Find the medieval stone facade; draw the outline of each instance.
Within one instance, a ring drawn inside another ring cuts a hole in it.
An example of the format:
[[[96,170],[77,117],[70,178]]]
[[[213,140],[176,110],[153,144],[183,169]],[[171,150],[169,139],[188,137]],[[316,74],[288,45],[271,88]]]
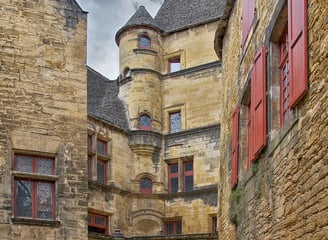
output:
[[[324,71],[328,68],[327,3],[316,0],[243,0],[165,1],[154,18],[141,6],[122,28],[118,30],[115,39],[120,51],[120,75],[117,80],[111,81],[90,67],[85,67],[86,53],[86,14],[74,0],[5,1],[0,6],[0,239],[38,239],[42,240],[87,239],[327,239],[327,212],[328,194],[326,190],[328,174],[327,149],[327,77]]]
[[[216,49],[223,49],[222,60],[222,83],[224,107],[221,125],[221,141],[219,191],[219,209],[218,222],[220,239],[327,239],[328,234],[327,223],[327,175],[328,166],[327,149],[327,78],[326,70],[328,66],[327,53],[327,19],[328,7],[324,1],[274,0],[270,1],[235,1],[229,19],[223,40],[216,41],[223,44]],[[261,76],[262,88],[257,94],[262,95],[264,104],[264,139],[259,134],[255,140],[250,135],[262,126],[258,123],[250,129],[256,110],[252,110],[252,102],[256,101],[253,94],[258,78],[257,74]],[[283,98],[282,80],[284,75],[288,76],[290,82],[287,91],[289,102],[289,116],[283,116],[284,104],[279,101]],[[308,80],[303,91],[296,101],[292,102],[296,95],[295,89],[302,84],[303,79]],[[255,148],[253,142],[260,138],[264,140],[254,157],[250,149]],[[288,43],[284,51],[286,55],[282,58],[281,50],[286,38]],[[285,60],[289,61],[287,70],[283,68]],[[248,117],[253,114],[253,118]]]

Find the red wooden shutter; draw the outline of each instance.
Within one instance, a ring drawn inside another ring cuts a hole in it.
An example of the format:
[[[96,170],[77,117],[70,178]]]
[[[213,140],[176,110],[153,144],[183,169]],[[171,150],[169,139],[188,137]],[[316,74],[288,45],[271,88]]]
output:
[[[248,30],[249,14],[248,15],[249,10],[248,5],[249,7],[249,1],[247,0],[242,0],[242,46],[244,45],[248,34]]]
[[[255,56],[253,69],[251,83],[251,107],[250,111],[251,117],[251,144],[252,154],[250,159],[255,160],[257,155],[266,144],[266,91],[266,48],[262,47],[259,52]]]
[[[232,167],[231,186],[233,187],[237,184],[238,178],[238,156],[239,130],[239,108],[237,105],[233,114],[232,142]]]
[[[256,3],[255,0],[242,0],[242,47],[245,43],[250,30],[253,20],[254,20],[255,6]]]
[[[306,27],[307,15],[307,0],[288,0],[288,25],[290,64],[290,78],[291,93],[290,106],[294,107],[300,99],[306,92],[308,88],[308,70],[307,47],[307,31]]]

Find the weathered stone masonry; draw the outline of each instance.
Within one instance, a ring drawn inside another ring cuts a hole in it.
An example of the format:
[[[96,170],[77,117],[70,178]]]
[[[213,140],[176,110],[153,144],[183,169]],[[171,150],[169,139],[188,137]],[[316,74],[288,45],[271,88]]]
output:
[[[87,239],[86,219],[87,211],[87,187],[86,174],[87,166],[85,161],[86,145],[85,139],[86,133],[86,71],[84,66],[86,59],[86,15],[74,1],[10,1],[4,0],[0,5],[0,126],[0,239]],[[23,221],[13,218],[13,190],[12,186],[13,178],[13,158],[16,153],[55,157],[56,165],[55,176],[57,176],[56,185],[56,203],[55,207],[56,217],[55,221]],[[29,226],[24,224],[34,224]]]

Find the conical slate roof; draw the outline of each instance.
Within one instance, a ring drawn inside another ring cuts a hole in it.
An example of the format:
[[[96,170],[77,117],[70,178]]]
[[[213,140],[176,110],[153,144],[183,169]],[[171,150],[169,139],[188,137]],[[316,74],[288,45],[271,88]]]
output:
[[[227,0],[165,0],[154,19],[166,33],[168,33],[184,29],[186,28],[213,21],[223,16]]]
[[[117,45],[119,43],[118,40],[121,33],[128,29],[132,27],[139,26],[144,26],[152,28],[157,31],[160,31],[161,29],[160,27],[149,13],[144,6],[140,6],[136,12],[135,13],[122,28],[118,30],[115,37]]]

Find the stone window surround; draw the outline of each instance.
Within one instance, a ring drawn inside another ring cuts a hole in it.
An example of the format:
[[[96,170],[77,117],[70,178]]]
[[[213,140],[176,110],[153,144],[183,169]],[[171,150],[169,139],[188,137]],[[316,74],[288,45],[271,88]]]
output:
[[[164,235],[168,235],[166,227],[166,224],[170,223],[175,224],[176,224],[180,223],[181,233],[178,234],[182,234],[182,216],[176,216],[174,217],[164,217],[162,218],[163,224],[163,231]],[[172,233],[174,234],[169,234],[171,235],[175,235],[178,233]],[[174,229],[172,230],[177,230],[175,229]]]
[[[54,205],[53,209],[55,218],[50,220],[42,219],[36,219],[24,218],[12,216],[10,219],[14,224],[28,225],[41,226],[59,227],[61,221],[57,220],[58,210],[56,207],[57,198],[58,194],[58,189],[57,182],[60,176],[56,172],[57,167],[56,154],[54,153],[41,153],[38,151],[22,149],[12,149],[12,158],[13,160],[15,155],[25,155],[42,157],[53,158],[54,160],[54,175],[39,174],[35,173],[23,172],[12,170],[12,182],[14,182],[16,178],[23,178],[37,180],[49,181],[54,183]],[[13,196],[12,201],[12,209],[15,209],[15,200]],[[14,169],[14,161],[12,161],[12,169]]]
[[[164,53],[163,60],[164,61],[163,68],[163,72],[166,72],[167,74],[171,73],[170,68],[170,61],[177,59],[179,59],[180,63],[180,70],[178,71],[185,69],[186,67],[186,54],[184,49],[181,49],[179,50],[165,54]]]
[[[91,168],[90,175],[91,175],[89,180],[94,182],[98,182],[97,179],[97,161],[99,160],[105,162],[106,162],[106,172],[105,183],[103,184],[107,185],[113,182],[111,178],[112,174],[111,173],[111,169],[110,164],[112,149],[112,141],[110,138],[106,137],[99,133],[88,130],[88,140],[91,135],[91,149],[88,149],[88,161],[91,161]],[[96,145],[98,140],[105,142],[106,142],[106,151],[105,155],[101,155],[97,154],[97,147]],[[89,142],[88,145],[89,147]]]
[[[189,162],[194,162],[194,156],[188,156],[184,157],[169,159],[165,159],[164,161],[166,162],[167,166],[167,171],[169,171],[169,165],[176,164],[178,164],[178,189],[177,193],[172,193],[173,194],[181,193],[184,192],[184,163]],[[168,194],[172,194],[169,192],[169,172],[167,172],[167,174],[168,180],[166,181],[167,183]],[[193,182],[193,187],[194,189],[194,184],[195,180]],[[193,175],[194,177],[194,172]]]
[[[185,129],[186,129],[186,105],[184,104],[176,104],[178,105],[171,106],[164,108],[165,119],[167,119],[167,123],[165,120],[164,123],[164,129],[167,129],[167,132],[165,133],[173,134],[175,133],[170,133],[170,113],[179,112],[180,110],[181,116],[181,131]]]

